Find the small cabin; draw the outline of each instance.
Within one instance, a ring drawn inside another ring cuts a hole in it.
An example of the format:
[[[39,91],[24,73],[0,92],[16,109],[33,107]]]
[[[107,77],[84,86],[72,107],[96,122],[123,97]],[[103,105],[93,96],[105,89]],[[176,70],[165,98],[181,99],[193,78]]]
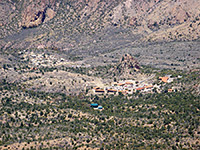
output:
[[[103,107],[102,106],[98,106],[98,109],[103,109]]]
[[[114,95],[117,91],[118,90],[112,89],[108,89],[107,92],[109,93],[113,93]]]
[[[100,87],[95,87],[92,89],[96,90],[100,89]]]
[[[92,103],[90,106],[94,108],[97,108],[98,106],[98,104],[96,103]]]
[[[145,89],[145,87],[139,87],[141,88],[136,88],[137,91],[140,91]]]
[[[99,88],[101,87],[94,87],[93,90],[93,92],[97,94],[98,93],[104,93],[104,90],[102,89]]]
[[[167,83],[169,78],[170,77],[159,77],[160,80],[163,80],[161,81]]]
[[[97,89],[96,88],[95,93],[103,93],[106,92],[102,89]]]
[[[118,86],[124,86],[126,84],[124,83],[118,83]]]
[[[129,85],[133,85],[133,83],[131,82],[127,82],[124,84]]]
[[[169,94],[171,92],[173,92],[173,89],[168,89]]]
[[[128,92],[127,90],[119,90],[118,92],[120,95],[120,93],[125,95],[129,93]]]
[[[152,85],[148,85],[144,87],[147,89],[150,89],[154,87]]]

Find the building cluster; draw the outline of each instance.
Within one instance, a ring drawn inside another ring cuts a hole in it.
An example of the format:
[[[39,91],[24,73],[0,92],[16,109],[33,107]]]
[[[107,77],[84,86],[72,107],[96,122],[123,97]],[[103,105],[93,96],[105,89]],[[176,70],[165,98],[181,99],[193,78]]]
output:
[[[75,63],[63,58],[57,57],[56,55],[46,54],[45,52],[39,53],[30,52],[26,50],[23,51],[19,53],[23,59],[24,60],[30,61],[29,62],[30,64],[36,67],[41,67],[39,66],[48,67],[52,67],[61,66],[63,65],[67,67],[78,68],[82,67],[86,67],[87,68],[92,66],[90,64],[86,64],[81,61]]]
[[[111,86],[106,86],[102,88],[103,87],[97,87],[93,88],[93,93],[96,94],[112,94],[117,95],[122,94],[126,95],[127,94],[132,94],[137,92],[152,93],[154,88],[155,89],[158,91],[158,92],[163,90],[162,89],[160,85],[161,84],[156,84],[144,82],[144,81],[127,80],[125,81],[114,82]],[[163,77],[159,77],[160,83],[165,83],[165,84],[173,82],[174,78],[170,75],[167,75]],[[173,88],[168,89],[168,92],[173,92],[178,88],[171,87]],[[181,76],[178,76],[178,78],[181,78]]]
[[[102,106],[97,103],[91,103],[90,107],[94,108],[95,109],[102,110],[104,108]]]
[[[143,92],[152,92],[152,89],[155,87],[151,84],[146,84],[142,82],[138,82],[133,80],[128,80],[130,81],[126,81],[114,82],[111,86],[107,86],[103,88],[97,87],[93,88],[93,92],[96,94],[112,94],[116,95],[121,94],[127,95],[125,94],[133,94],[133,93],[138,91]]]
[[[47,66],[53,66],[58,63],[61,62],[65,61],[63,60],[65,59],[61,58],[59,60],[52,55],[40,54],[36,54],[38,55],[33,54],[32,56],[31,54],[29,58],[31,62],[34,66],[40,66],[38,65]]]

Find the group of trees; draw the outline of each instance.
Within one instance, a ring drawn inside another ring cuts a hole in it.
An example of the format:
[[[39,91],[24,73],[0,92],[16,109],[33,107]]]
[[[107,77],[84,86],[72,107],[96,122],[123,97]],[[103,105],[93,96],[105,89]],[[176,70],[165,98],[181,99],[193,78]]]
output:
[[[1,107],[0,112],[1,116],[6,122],[0,124],[0,131],[2,136],[1,145],[3,145],[19,141],[32,141],[36,140],[36,132],[40,135],[46,135],[40,140],[59,138],[65,135],[72,135],[76,138],[79,133],[86,135],[90,135],[91,141],[95,137],[100,137],[104,139],[104,148],[111,148],[122,147],[129,143],[129,147],[147,147],[148,145],[152,145],[152,147],[163,147],[168,148],[173,145],[177,148],[181,146],[189,147],[184,138],[196,139],[199,133],[197,132],[199,124],[199,109],[200,97],[191,93],[186,91],[173,93],[157,93],[140,95],[136,93],[130,97],[121,95],[117,96],[110,95],[108,96],[74,96],[66,96],[65,94],[57,93],[33,92],[35,91],[25,90],[21,87],[16,90],[15,84],[7,84],[6,85],[1,84],[2,91],[10,91],[11,96],[4,94],[4,96],[1,100]],[[91,100],[103,106],[104,109],[101,111],[95,110],[90,107]],[[27,98],[36,100],[31,103],[25,102]],[[88,116],[80,116],[79,112],[91,114]],[[160,145],[154,142],[160,139],[162,141]],[[27,134],[31,134],[31,138],[25,138]],[[43,131],[44,127],[48,129],[48,133]],[[113,134],[115,139],[116,143],[112,141]],[[197,149],[197,144],[189,146],[192,146]],[[97,147],[102,147],[101,145],[97,144]],[[55,134],[55,129],[57,130],[57,134]],[[89,141],[87,144],[92,145]],[[39,102],[42,98],[43,102]],[[17,103],[13,101],[17,99]],[[72,112],[68,110],[75,110]]]

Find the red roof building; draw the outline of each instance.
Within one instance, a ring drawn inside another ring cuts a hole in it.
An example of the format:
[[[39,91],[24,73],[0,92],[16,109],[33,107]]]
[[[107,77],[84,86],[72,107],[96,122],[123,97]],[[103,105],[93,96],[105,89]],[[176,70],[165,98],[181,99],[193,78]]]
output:
[[[159,77],[159,80],[160,78],[163,82],[167,83],[167,82],[169,78],[170,77]]]
[[[144,90],[146,88],[144,87],[139,87],[141,88],[136,88],[136,90],[141,91],[139,90]]]
[[[108,89],[107,91],[111,93],[114,93],[118,91],[114,89],[113,89]]]

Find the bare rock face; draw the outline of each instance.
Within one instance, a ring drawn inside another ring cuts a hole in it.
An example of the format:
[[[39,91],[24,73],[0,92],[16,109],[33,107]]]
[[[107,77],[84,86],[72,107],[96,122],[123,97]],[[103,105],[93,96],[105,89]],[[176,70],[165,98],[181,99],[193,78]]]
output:
[[[112,71],[115,75],[118,75],[122,77],[128,77],[133,75],[137,72],[139,72],[140,68],[140,66],[138,62],[129,54],[126,54],[123,56],[122,57],[117,65]]]
[[[33,1],[30,1],[30,5],[26,0],[25,5],[28,5],[24,11],[22,15],[22,21],[21,25],[23,28],[27,28],[36,27],[41,24],[46,20],[47,21],[53,18],[55,14],[54,10],[52,8],[51,10],[51,6],[53,8],[55,4],[55,0],[37,0]]]
[[[128,69],[132,69],[131,68],[135,69],[135,71],[138,71],[140,69],[139,64],[130,54],[125,54],[120,60],[120,62],[118,66],[120,66],[124,69],[122,70],[126,69],[124,70]]]
[[[30,44],[32,48],[41,44],[49,45],[46,41],[54,42],[61,47],[67,48],[69,46],[64,41],[70,39],[66,38],[69,34],[85,33],[88,35],[101,31],[111,30],[114,26],[114,29],[119,27],[124,29],[128,29],[132,30],[132,33],[136,35],[141,35],[139,42],[145,43],[154,42],[186,41],[199,40],[200,38],[200,5],[199,0],[125,0],[121,1],[117,0],[66,0],[59,1],[55,0],[12,0],[2,1],[0,0],[0,38],[4,38],[10,35],[18,33],[24,28],[36,27],[44,23],[48,25],[48,28],[44,27],[45,31],[50,33],[48,39],[44,35],[32,37],[29,38],[28,44],[17,43],[12,47],[19,47],[21,44],[26,46]],[[50,27],[58,29],[56,31],[51,30]],[[60,38],[54,38],[56,34]],[[52,19],[52,22],[48,21]],[[34,42],[38,40],[38,43]]]
[[[45,13],[44,11],[46,10],[42,9],[38,9],[40,10],[32,10],[30,11],[29,9],[28,13],[23,16],[22,27],[25,28],[35,27],[39,25],[44,21],[45,17]]]
[[[50,8],[47,8],[45,16],[45,21],[44,19],[45,22],[51,20],[55,15],[55,11]]]

